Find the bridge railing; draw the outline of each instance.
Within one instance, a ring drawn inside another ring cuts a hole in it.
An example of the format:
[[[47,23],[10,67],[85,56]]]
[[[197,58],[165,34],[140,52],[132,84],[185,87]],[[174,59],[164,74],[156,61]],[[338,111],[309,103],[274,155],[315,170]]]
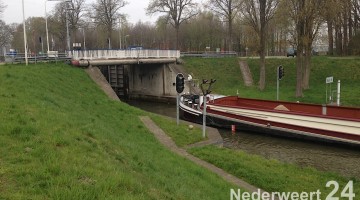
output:
[[[74,60],[87,59],[91,60],[94,59],[116,59],[137,58],[180,58],[180,51],[174,50],[139,50],[135,49],[137,50],[89,50],[73,51],[69,52],[69,56],[71,56]]]

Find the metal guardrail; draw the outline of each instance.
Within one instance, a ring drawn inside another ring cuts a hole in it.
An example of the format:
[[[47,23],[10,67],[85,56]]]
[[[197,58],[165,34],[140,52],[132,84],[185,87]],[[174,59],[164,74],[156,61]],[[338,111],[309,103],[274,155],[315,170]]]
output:
[[[137,58],[180,58],[180,51],[174,50],[140,50],[136,49],[134,50],[88,50],[74,51],[68,52],[69,54],[68,56],[73,58],[74,60],[87,59],[85,60],[102,59],[116,59]]]
[[[65,53],[57,53],[49,52],[49,54],[46,54],[31,56],[28,57],[28,62],[34,63],[38,62],[55,61],[80,60],[84,59],[85,60],[108,59],[127,59],[131,58],[131,59],[135,58],[139,59],[150,58],[180,58],[180,51],[174,50],[141,50],[137,49],[133,50],[134,49],[128,50],[91,50],[69,51]],[[5,63],[25,63],[25,55],[18,53],[14,55],[9,55],[5,56]]]
[[[233,51],[218,52],[212,51],[214,52],[181,52],[181,57],[235,57],[239,55],[237,53]]]
[[[63,53],[60,53],[55,56],[51,54],[48,55],[46,54],[32,56],[28,56],[28,61],[29,63],[46,62],[68,61],[72,60],[71,59],[71,57],[68,57],[67,54]],[[17,54],[15,55],[9,55],[5,56],[5,63],[25,63],[25,55],[23,54]]]

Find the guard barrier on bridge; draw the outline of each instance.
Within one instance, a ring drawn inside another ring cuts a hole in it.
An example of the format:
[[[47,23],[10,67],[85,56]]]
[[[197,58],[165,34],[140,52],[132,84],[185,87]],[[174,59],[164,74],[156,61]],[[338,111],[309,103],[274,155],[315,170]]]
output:
[[[180,58],[180,51],[174,50],[139,50],[135,49],[137,50],[88,50],[76,51],[72,51],[70,56],[75,60],[86,59],[86,60],[99,59],[116,59],[137,58]]]

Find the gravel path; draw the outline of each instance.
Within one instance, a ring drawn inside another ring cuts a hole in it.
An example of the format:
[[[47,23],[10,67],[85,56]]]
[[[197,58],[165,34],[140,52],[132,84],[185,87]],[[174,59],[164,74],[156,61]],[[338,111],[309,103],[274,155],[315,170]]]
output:
[[[188,153],[185,149],[177,147],[177,146],[167,134],[161,129],[147,116],[141,116],[140,119],[144,124],[154,135],[162,144],[173,152],[183,157],[188,159],[197,164],[215,173],[223,178],[229,182],[239,187],[248,191],[249,192],[257,192],[258,188],[234,176],[215,166],[196,157]],[[262,189],[260,193],[264,192]],[[209,134],[209,138],[211,137]]]
[[[253,84],[253,80],[251,72],[248,65],[246,61],[239,61],[240,69],[242,73],[243,79],[246,86],[252,86]]]

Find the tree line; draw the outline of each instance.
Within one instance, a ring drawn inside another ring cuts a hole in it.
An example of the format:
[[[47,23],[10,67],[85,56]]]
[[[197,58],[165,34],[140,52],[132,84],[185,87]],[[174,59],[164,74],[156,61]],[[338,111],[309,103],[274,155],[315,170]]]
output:
[[[131,46],[141,46],[148,49],[176,49],[189,52],[218,51],[235,51],[244,56],[260,56],[260,78],[259,87],[262,91],[266,87],[265,72],[265,55],[285,55],[287,48],[291,47],[297,50],[296,64],[297,68],[297,85],[296,96],[303,96],[302,92],[310,87],[309,82],[311,63],[310,59],[316,46],[320,48],[329,55],[360,55],[360,45],[359,23],[360,15],[360,0],[207,0],[204,5],[200,5],[194,0],[150,0],[145,11],[148,15],[161,14],[155,23],[144,22],[140,21],[134,24],[127,22],[127,16],[122,12],[130,2],[123,0],[97,0],[89,5],[85,0],[73,0],[69,2],[62,2],[57,4],[53,12],[49,13],[47,17],[48,23],[50,50],[66,51],[66,40],[67,34],[65,26],[68,22],[71,43],[81,43],[83,49],[122,49]],[[46,51],[43,46],[46,42],[45,17],[31,17],[26,20],[28,39],[28,49],[32,52]],[[23,44],[22,35],[24,27],[20,24],[7,24],[0,20],[0,46],[10,46],[21,51]],[[5,5],[0,3],[0,14],[5,9]]]

